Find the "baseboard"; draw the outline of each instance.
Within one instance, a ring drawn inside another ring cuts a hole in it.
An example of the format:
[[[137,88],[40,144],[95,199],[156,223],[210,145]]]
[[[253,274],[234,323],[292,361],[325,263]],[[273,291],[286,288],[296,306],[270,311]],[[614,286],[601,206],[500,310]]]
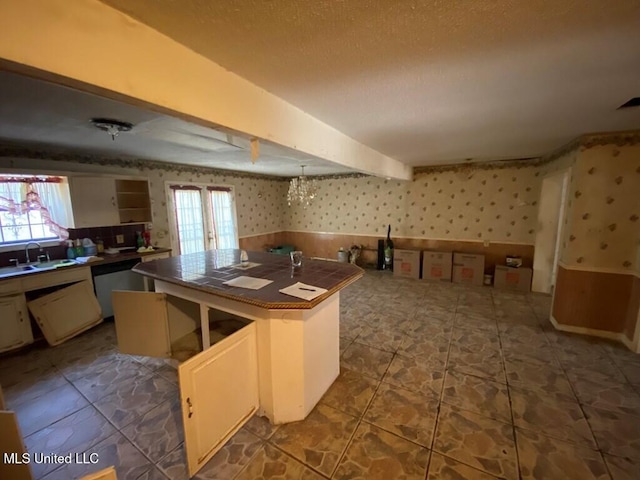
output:
[[[549,317],[550,321],[556,330],[567,332],[599,337],[617,341],[621,343],[635,353],[640,353],[639,345],[634,345],[634,342],[626,337],[624,333],[606,331],[604,330],[592,329],[583,327],[560,324],[557,321],[551,314]]]

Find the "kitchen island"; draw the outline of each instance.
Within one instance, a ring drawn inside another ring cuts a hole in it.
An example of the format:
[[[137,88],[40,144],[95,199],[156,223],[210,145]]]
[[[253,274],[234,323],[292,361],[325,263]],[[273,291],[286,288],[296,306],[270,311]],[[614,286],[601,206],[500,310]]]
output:
[[[114,292],[114,309],[119,348],[123,353],[176,358],[182,362],[178,367],[188,465],[191,476],[256,412],[267,417],[274,424],[303,420],[339,375],[339,291],[362,276],[364,271],[355,265],[326,261],[305,259],[302,267],[292,268],[288,256],[259,252],[249,252],[248,268],[240,262],[240,250],[213,250],[138,264],[132,271],[154,279],[156,292]],[[278,291],[297,282],[325,289],[325,293],[309,301],[286,295]],[[266,279],[273,282],[257,290],[230,286],[224,283],[241,276]]]

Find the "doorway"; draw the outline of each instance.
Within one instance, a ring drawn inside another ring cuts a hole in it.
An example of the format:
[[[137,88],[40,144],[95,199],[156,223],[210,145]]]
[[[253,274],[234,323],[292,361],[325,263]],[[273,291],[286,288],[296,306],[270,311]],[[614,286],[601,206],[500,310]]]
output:
[[[560,259],[565,214],[568,198],[569,185],[571,170],[567,169],[553,174],[543,179],[540,197],[534,255],[532,291],[543,293],[552,293],[556,280],[558,264]]]
[[[168,203],[169,221],[172,233],[171,237],[172,249],[180,255],[214,249],[227,249],[238,248],[238,239],[235,203],[232,187],[190,183],[186,184],[179,184],[167,182],[166,187]]]

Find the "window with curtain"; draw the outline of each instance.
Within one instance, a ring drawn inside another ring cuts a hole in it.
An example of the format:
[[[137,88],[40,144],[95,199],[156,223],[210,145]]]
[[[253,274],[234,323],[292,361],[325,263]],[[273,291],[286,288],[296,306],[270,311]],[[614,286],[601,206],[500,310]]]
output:
[[[64,226],[70,224],[70,200],[67,179],[63,177],[52,176],[0,175],[0,245],[18,244],[33,241],[64,239],[68,238],[68,232]]]
[[[169,184],[168,186],[173,204],[175,233],[180,254],[192,253],[209,249],[219,249],[238,248],[238,241],[233,190],[229,187],[208,186],[201,184]]]

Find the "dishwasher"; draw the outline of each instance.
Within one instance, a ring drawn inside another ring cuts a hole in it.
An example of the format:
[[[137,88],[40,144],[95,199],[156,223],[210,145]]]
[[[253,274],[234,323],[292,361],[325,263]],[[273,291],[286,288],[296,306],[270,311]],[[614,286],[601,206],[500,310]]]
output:
[[[141,261],[137,258],[100,265],[94,265],[91,268],[96,296],[102,310],[102,314],[103,318],[113,317],[112,294],[112,290],[120,290],[145,291],[143,276],[135,273],[130,270]]]

